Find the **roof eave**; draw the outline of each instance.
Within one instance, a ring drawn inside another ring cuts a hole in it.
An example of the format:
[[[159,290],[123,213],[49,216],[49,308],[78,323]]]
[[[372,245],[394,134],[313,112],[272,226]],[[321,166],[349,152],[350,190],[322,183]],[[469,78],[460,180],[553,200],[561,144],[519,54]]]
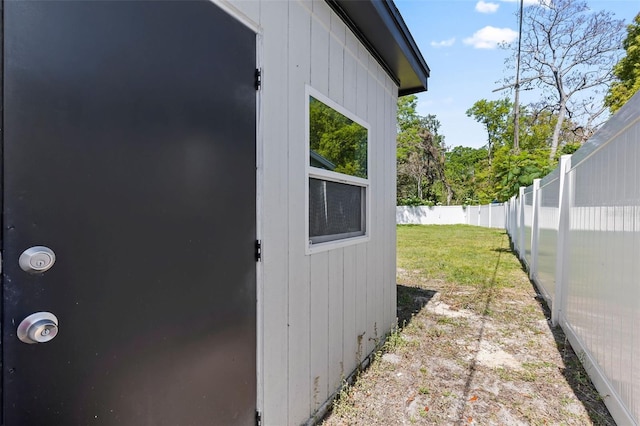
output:
[[[430,74],[430,70],[399,12],[392,0],[368,0],[364,1],[342,0],[325,0],[359,39],[398,85],[398,92],[400,96],[417,93],[427,90],[427,80]]]

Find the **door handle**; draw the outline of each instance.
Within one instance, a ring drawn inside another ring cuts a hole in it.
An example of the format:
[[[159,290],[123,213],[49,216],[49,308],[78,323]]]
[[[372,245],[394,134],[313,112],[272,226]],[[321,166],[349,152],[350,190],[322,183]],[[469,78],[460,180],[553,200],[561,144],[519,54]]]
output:
[[[58,333],[58,320],[56,316],[49,312],[37,312],[26,317],[19,325],[17,331],[17,337],[23,342],[28,344],[45,343],[55,338]]]

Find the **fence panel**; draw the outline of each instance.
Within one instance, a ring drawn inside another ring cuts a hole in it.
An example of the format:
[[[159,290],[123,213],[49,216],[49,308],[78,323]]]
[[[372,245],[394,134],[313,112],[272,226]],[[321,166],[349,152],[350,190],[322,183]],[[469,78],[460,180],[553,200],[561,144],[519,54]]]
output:
[[[479,212],[478,217],[478,226],[486,227],[490,227],[491,225],[491,218],[490,213],[491,215],[490,205],[484,205],[478,207]]]
[[[470,207],[456,206],[398,206],[396,210],[396,222],[399,224],[415,224],[430,225],[435,224],[439,225],[468,224],[467,214]]]
[[[559,212],[559,179],[556,170],[549,180],[545,178],[541,183],[540,192],[540,204],[538,220],[538,257],[537,270],[534,276],[534,280],[538,285],[549,306],[552,306],[555,296],[557,247]]]
[[[531,259],[531,241],[532,235],[533,213],[533,185],[526,188],[524,194],[523,217],[524,222],[523,225],[523,241],[521,242],[521,246],[524,250],[524,256],[523,260],[526,265],[530,265]]]
[[[640,280],[640,260],[638,256],[640,246],[640,93],[636,95],[615,115],[571,158],[564,158],[559,168],[543,179],[535,196],[531,188],[521,189],[519,197],[515,198],[509,212],[508,231],[522,259],[529,265],[532,258],[531,247],[532,235],[535,242],[533,257],[536,261],[531,276],[552,307],[552,319],[561,325],[617,423],[637,425],[640,418]],[[538,206],[533,223],[534,197]]]
[[[459,224],[467,224],[486,227],[505,229],[508,204],[494,203],[490,205],[473,206],[398,206],[396,210],[396,224],[446,225]]]

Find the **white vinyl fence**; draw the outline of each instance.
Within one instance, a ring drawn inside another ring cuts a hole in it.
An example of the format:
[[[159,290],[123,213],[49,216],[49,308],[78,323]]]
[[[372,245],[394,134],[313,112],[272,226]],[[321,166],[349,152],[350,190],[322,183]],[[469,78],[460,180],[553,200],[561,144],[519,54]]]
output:
[[[459,224],[466,224],[485,227],[505,229],[506,219],[506,204],[496,203],[488,205],[476,206],[398,206],[396,212],[396,224],[446,225]]]
[[[506,203],[507,230],[521,259],[528,267],[530,276],[546,300],[552,311],[552,323],[561,325],[618,425],[638,425],[640,418],[640,93],[615,115],[573,156],[563,156],[557,170],[526,188],[521,188],[519,194]]]

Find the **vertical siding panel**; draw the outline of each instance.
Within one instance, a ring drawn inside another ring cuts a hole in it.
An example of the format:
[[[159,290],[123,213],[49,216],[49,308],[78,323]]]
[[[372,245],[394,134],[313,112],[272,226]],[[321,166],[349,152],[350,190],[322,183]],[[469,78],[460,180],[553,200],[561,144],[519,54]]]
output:
[[[310,293],[310,354],[311,362],[310,371],[311,391],[310,396],[313,410],[317,409],[328,397],[328,326],[329,322],[328,315],[328,301],[329,259],[328,252],[321,252],[311,256],[310,263],[310,282],[311,286]]]
[[[382,94],[382,129],[383,139],[382,150],[383,164],[382,171],[384,179],[382,226],[382,243],[383,277],[381,320],[385,333],[390,329],[391,321],[388,308],[390,300],[390,293],[392,289],[392,282],[390,279],[390,268],[389,257],[391,253],[390,247],[389,232],[390,225],[389,222],[389,198],[391,182],[392,178],[389,174],[389,148],[392,142],[389,136],[388,125],[390,109],[389,102],[389,96],[386,90],[386,73],[381,81],[380,90]]]
[[[312,0],[313,13],[319,20],[326,29],[327,31],[330,29],[331,21],[331,14],[332,14],[331,10],[327,4],[325,0]]]
[[[341,45],[346,45],[346,26],[342,20],[339,16],[332,12],[330,18],[330,26],[331,32],[334,36],[339,41]]]
[[[345,376],[349,374],[356,368],[357,352],[357,336],[356,327],[357,309],[356,298],[358,297],[356,276],[357,272],[357,246],[349,246],[344,248],[344,305],[343,318],[344,322],[343,341],[343,359]],[[357,46],[355,43],[355,37],[347,30],[347,44],[352,43],[344,52],[344,107],[355,114],[357,110],[356,103],[357,75],[356,60],[353,55],[354,47],[357,53]]]
[[[343,303],[343,367],[344,375],[347,376],[356,368],[357,339],[356,326],[356,299],[357,295],[356,290],[357,283],[356,278],[357,246],[349,246],[344,248]]]
[[[368,321],[369,292],[368,288],[369,270],[369,255],[368,251],[370,243],[365,244],[361,244],[357,246],[357,266],[356,275],[357,279],[356,322],[357,344],[356,353],[356,357],[359,363],[368,355],[371,346],[369,340],[370,335]],[[369,123],[368,106],[368,87],[369,75],[367,70],[368,64],[368,53],[364,47],[358,43],[356,61],[356,109],[357,115]],[[369,130],[369,155],[372,155],[374,135],[372,129]],[[368,233],[371,235],[372,218],[368,218]],[[367,202],[371,204],[372,194],[370,189],[367,195],[369,199]]]
[[[358,59],[358,55],[360,43],[355,36],[350,30],[346,30],[345,44],[346,48],[352,57],[357,61]]]
[[[389,81],[393,95],[391,103],[392,111],[390,115],[391,124],[390,131],[392,139],[392,144],[390,156],[391,164],[391,170],[390,175],[393,179],[391,190],[392,211],[390,213],[390,222],[391,227],[390,234],[392,254],[389,259],[392,269],[391,275],[394,283],[391,298],[392,299],[390,308],[391,318],[395,325],[397,322],[397,251],[396,211],[395,205],[397,196],[396,192],[397,164],[396,160],[397,142],[397,97],[398,89],[393,82]]]
[[[344,90],[344,68],[343,64],[344,60],[344,47],[333,35],[329,40],[329,98],[341,105],[343,104]]]
[[[289,122],[289,180],[289,277],[289,318],[288,377],[289,425],[298,425],[306,421],[311,413],[310,389],[312,388],[310,377],[310,280],[309,257],[304,253],[305,241],[305,199],[306,171],[305,167],[307,154],[305,140],[305,109],[309,100],[305,97],[305,84],[310,80],[310,57],[311,45],[310,34],[311,22],[310,11],[301,3],[293,1],[289,3],[289,31],[290,35],[288,53],[289,87],[288,100]]]
[[[311,288],[310,323],[310,350],[311,356],[310,374],[311,385],[310,392],[312,410],[316,409],[328,398],[328,361],[329,295],[329,257],[327,252],[315,254],[310,257]],[[313,8],[313,18],[311,22],[311,65],[310,74],[312,87],[324,94],[328,94],[329,84],[329,38],[330,12],[327,5],[322,1],[315,0],[312,2]]]
[[[367,337],[366,342],[367,354],[374,349],[379,337],[378,310],[378,291],[381,281],[379,266],[380,261],[378,249],[382,238],[379,231],[379,223],[378,206],[380,202],[380,187],[382,183],[378,166],[380,135],[377,120],[377,84],[375,76],[377,64],[371,57],[368,62],[369,71],[367,75],[367,119],[371,126],[371,133],[369,142],[371,155],[369,176],[371,201],[371,239],[368,245],[367,294]]]
[[[262,10],[261,24],[264,29],[264,83],[263,88],[264,110],[264,175],[263,216],[270,219],[264,225],[263,240],[264,253],[263,260],[264,281],[263,298],[264,315],[263,320],[263,341],[264,389],[263,396],[264,420],[266,424],[280,425],[287,424],[287,316],[288,214],[287,207],[289,203],[288,192],[280,190],[287,187],[288,177],[287,163],[283,160],[287,151],[287,108],[278,108],[282,95],[287,93],[287,85],[288,77],[286,67],[287,52],[288,30],[287,25],[282,25],[283,19],[288,13],[288,4],[283,2],[270,4]]]
[[[375,84],[376,102],[376,116],[375,123],[377,136],[376,153],[377,151],[376,162],[377,166],[375,172],[378,182],[376,191],[378,200],[376,204],[377,230],[378,237],[375,244],[376,255],[377,259],[376,264],[376,274],[377,278],[376,293],[376,306],[375,304],[376,320],[377,338],[381,338],[385,336],[388,331],[388,324],[385,323],[385,310],[384,299],[385,287],[389,285],[385,272],[386,259],[384,258],[385,246],[387,244],[385,230],[385,223],[386,219],[385,208],[387,201],[385,197],[385,189],[388,184],[385,167],[386,146],[388,142],[386,138],[385,127],[385,109],[386,97],[383,82],[387,75],[376,62],[377,79]]]
[[[358,364],[363,361],[367,353],[367,341],[368,337],[367,332],[367,281],[368,261],[367,244],[361,244],[356,246],[356,314],[356,360]]]
[[[365,48],[360,45],[358,46],[357,79],[357,115],[369,123],[368,106],[368,78],[369,78],[367,69],[368,65],[368,53]],[[370,141],[372,136],[370,135]]]
[[[322,93],[328,96],[329,82],[329,33],[326,27],[314,16],[311,22],[311,86]],[[314,7],[318,4],[314,1]]]
[[[353,51],[347,45],[347,49],[344,52],[344,107],[350,111],[357,115],[357,60],[353,55]]]
[[[386,127],[385,132],[386,136],[385,165],[386,198],[385,233],[385,248],[384,257],[387,268],[385,276],[387,281],[386,287],[384,311],[385,313],[385,327],[392,327],[396,326],[396,245],[395,208],[396,202],[395,198],[396,178],[395,168],[396,162],[396,139],[395,135],[396,111],[396,96],[387,91],[385,102],[385,119]]]
[[[328,306],[329,310],[328,334],[329,338],[328,345],[328,353],[329,365],[328,380],[329,394],[339,386],[343,377],[344,368],[343,359],[343,326],[344,294],[343,282],[344,276],[344,250],[340,248],[329,251],[329,302]]]
[[[344,66],[346,27],[340,18],[336,14],[332,12],[331,17],[330,57],[329,95],[330,98],[339,104],[344,106],[344,85],[345,81]]]

